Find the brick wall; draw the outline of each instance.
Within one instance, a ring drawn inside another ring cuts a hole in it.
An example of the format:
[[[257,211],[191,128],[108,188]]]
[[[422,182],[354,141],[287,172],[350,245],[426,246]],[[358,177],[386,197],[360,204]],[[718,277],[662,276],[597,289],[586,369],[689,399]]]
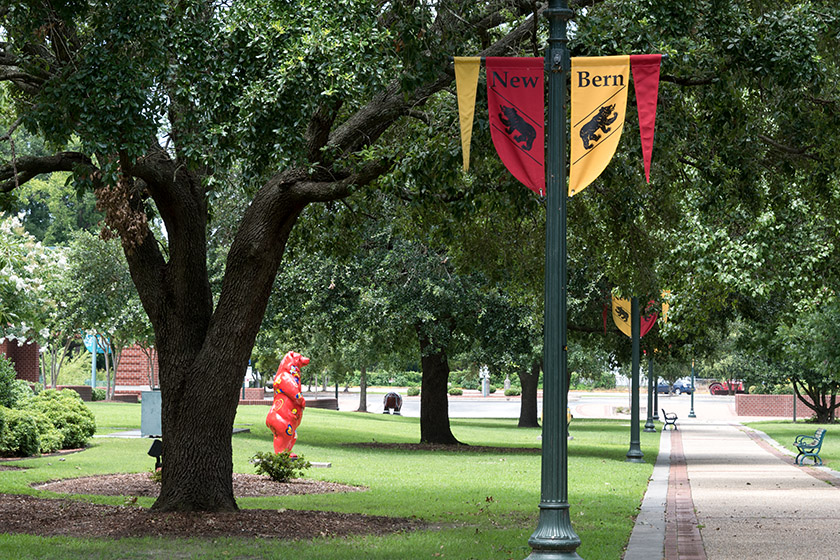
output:
[[[138,345],[123,348],[120,358],[119,364],[115,378],[115,383],[117,390],[131,390],[135,388],[138,390],[145,390],[149,389],[149,359],[142,349]],[[155,387],[159,386],[159,381],[158,374],[159,372],[156,353],[153,353],[154,381]]]
[[[794,395],[736,394],[736,414],[739,416],[760,416],[793,418],[793,403]],[[807,418],[813,416],[813,411],[803,402],[797,402],[797,418]],[[834,402],[840,401],[840,396],[836,396]],[[811,402],[809,398],[807,402]]]
[[[271,392],[267,392],[265,388],[251,388],[249,387],[244,389],[244,400],[263,400],[267,398],[271,399],[273,394]],[[240,389],[240,398],[242,401],[242,389]]]
[[[0,343],[0,353],[2,353],[14,363],[18,378],[34,383],[39,381],[39,347],[37,343],[33,342],[28,342],[18,345],[18,340],[9,340],[4,338]]]

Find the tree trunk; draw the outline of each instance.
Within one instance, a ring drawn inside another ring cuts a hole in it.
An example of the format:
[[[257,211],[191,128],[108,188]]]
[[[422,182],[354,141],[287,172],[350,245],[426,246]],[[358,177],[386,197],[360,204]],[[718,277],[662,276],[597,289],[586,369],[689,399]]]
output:
[[[522,389],[518,427],[539,427],[537,408],[537,394],[539,377],[542,365],[540,360],[535,359],[531,365],[529,374],[524,366],[520,368],[519,377]]]
[[[834,406],[833,395],[830,402],[827,401],[825,393],[820,389],[799,380],[792,379],[795,397],[813,411],[815,415],[815,421],[819,424],[825,424],[833,421],[834,411],[838,406]],[[809,399],[803,399],[797,384],[801,384],[802,388]]]
[[[451,431],[448,412],[448,379],[450,371],[447,355],[443,349],[432,349],[428,339],[419,333],[419,338],[421,353],[422,375],[421,400],[420,407],[421,443],[450,444],[460,444]]]
[[[163,462],[161,492],[152,508],[164,511],[232,511],[237,509],[232,486],[232,428],[238,400],[239,387],[221,388],[218,367],[192,368],[187,377],[207,381],[184,385],[179,392],[173,391],[165,381],[170,375],[168,361],[164,361],[160,367],[162,386]]]
[[[367,404],[366,391],[367,387],[366,374],[366,367],[362,366],[360,370],[360,395],[359,406],[356,412],[367,412]]]
[[[232,436],[233,423],[247,366],[291,229],[307,203],[291,193],[291,185],[280,177],[272,178],[256,195],[243,216],[227,256],[225,275],[215,308],[206,263],[207,201],[200,177],[193,176],[187,166],[176,166],[162,150],[151,155],[135,168],[126,168],[145,180],[147,191],[154,197],[169,236],[168,252],[165,256],[148,227],[140,241],[129,232],[121,237],[132,278],[154,329],[162,401],[163,461],[161,492],[153,507],[162,511],[232,511],[237,509],[232,486]]]

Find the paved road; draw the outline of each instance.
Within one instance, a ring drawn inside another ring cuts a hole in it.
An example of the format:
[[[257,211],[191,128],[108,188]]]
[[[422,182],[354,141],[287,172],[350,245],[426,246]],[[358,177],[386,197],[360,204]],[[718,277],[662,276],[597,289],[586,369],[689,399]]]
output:
[[[520,401],[518,397],[507,398],[502,395],[494,395],[484,399],[476,392],[462,396],[449,398],[449,418],[518,418],[520,411]],[[629,416],[621,413],[623,408],[629,410],[629,393],[586,392],[570,392],[569,405],[575,418],[607,418]],[[695,394],[694,406],[695,414],[698,418],[734,419],[734,397]],[[689,395],[659,395],[660,415],[663,408],[669,412],[676,412],[680,418],[686,418],[691,408],[691,400]],[[420,417],[420,397],[406,397],[404,388],[395,390],[403,396],[402,415],[409,417]],[[359,405],[359,394],[354,392],[346,393],[339,391],[339,409],[345,411],[357,410]],[[383,413],[383,392],[367,394],[368,412]],[[647,411],[646,407],[647,397],[643,392],[641,401],[642,409],[642,419],[646,419]],[[542,414],[542,399],[538,398],[538,415]],[[334,397],[335,392],[327,392],[320,395]]]

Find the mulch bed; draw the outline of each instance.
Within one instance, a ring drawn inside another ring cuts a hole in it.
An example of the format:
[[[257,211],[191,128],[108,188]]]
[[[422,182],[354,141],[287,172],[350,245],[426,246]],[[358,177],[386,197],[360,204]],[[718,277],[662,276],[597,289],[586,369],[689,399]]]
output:
[[[158,497],[161,485],[152,481],[149,472],[138,473],[105,475],[61,480],[33,485],[36,489],[69,494],[116,495],[144,497]],[[285,483],[276,482],[264,475],[233,473],[233,488],[235,497],[256,497],[362,491],[366,488],[345,485],[317,480],[293,479]]]
[[[113,538],[138,537],[195,538],[237,537],[298,540],[359,534],[382,535],[418,529],[423,524],[413,519],[318,511],[245,509],[235,512],[211,513],[163,513],[131,505],[122,506],[100,505],[72,499],[46,499],[25,495],[0,494],[0,530],[5,533],[21,533],[44,536],[102,537]],[[128,503],[140,496],[158,496],[160,486],[149,479],[149,473],[134,473],[69,479],[35,485],[36,488],[62,493],[112,495],[126,496]],[[362,491],[366,489],[321,481],[298,479],[279,484],[261,475],[234,474],[234,492],[237,497],[270,496],[336,492]]]

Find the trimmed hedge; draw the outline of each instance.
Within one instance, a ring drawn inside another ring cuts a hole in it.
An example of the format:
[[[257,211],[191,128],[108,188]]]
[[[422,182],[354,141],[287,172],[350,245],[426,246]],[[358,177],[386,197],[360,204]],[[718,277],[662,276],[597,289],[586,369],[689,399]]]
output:
[[[40,437],[36,421],[29,411],[0,407],[0,413],[3,417],[3,430],[0,436],[0,453],[4,456],[26,456],[35,455],[40,452]]]
[[[9,407],[14,407],[16,400],[15,388],[16,372],[12,362],[4,355],[0,354],[0,406]]]
[[[30,399],[27,403],[27,408],[45,414],[52,422],[62,437],[61,449],[67,449],[80,448],[85,446],[88,440],[95,433],[96,427],[94,415],[84,404],[80,396],[75,391],[48,389]]]

